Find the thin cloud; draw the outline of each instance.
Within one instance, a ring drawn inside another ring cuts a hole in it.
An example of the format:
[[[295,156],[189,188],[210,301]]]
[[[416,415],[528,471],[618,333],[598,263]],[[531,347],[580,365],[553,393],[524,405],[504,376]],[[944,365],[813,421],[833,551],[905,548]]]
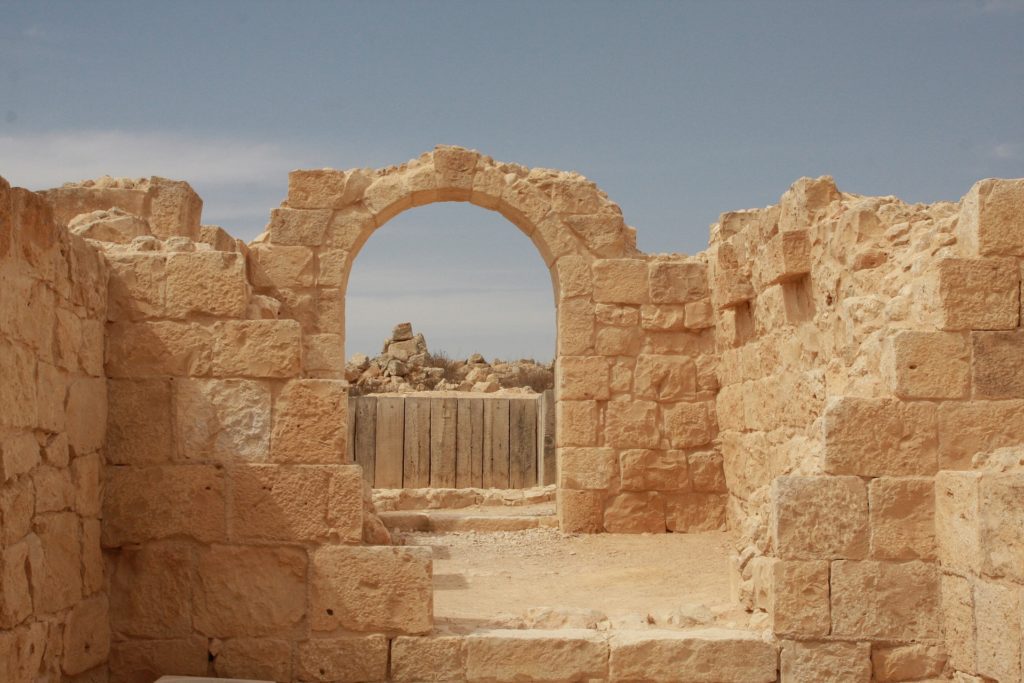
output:
[[[990,151],[990,157],[999,161],[1015,160],[1021,157],[1021,146],[1013,143],[1002,143],[994,145]]]
[[[1024,11],[1024,0],[982,0],[980,7],[983,12],[990,13],[1019,12]]]

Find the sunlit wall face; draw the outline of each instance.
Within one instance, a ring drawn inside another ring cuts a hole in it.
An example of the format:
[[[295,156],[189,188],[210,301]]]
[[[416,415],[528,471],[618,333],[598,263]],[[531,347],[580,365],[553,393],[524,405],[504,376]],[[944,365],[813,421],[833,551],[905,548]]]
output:
[[[555,344],[555,312],[551,278],[541,256],[529,239],[500,214],[463,203],[444,203],[418,207],[400,214],[374,233],[354,261],[346,295],[346,358],[357,352],[375,356],[397,322],[408,321],[425,336],[429,349],[459,359],[479,352],[489,359],[533,358],[544,363],[553,359]]]

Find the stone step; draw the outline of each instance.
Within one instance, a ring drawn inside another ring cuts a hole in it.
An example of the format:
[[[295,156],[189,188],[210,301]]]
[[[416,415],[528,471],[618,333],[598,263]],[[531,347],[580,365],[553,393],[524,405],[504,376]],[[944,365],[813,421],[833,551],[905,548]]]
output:
[[[558,527],[556,515],[476,515],[453,512],[427,511],[391,511],[377,513],[382,522],[389,530],[398,531],[443,532],[469,531],[488,532],[518,531],[546,527]]]

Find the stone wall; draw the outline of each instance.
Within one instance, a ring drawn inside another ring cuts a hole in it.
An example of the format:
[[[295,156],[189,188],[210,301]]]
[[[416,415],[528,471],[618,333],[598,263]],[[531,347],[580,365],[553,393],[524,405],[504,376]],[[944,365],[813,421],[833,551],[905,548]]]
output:
[[[101,256],[80,238],[70,235],[58,225],[48,204],[38,194],[12,187],[0,177],[0,681],[100,681],[109,650],[108,603],[100,544],[100,475],[107,407],[103,362],[104,317],[106,306],[106,270]]]

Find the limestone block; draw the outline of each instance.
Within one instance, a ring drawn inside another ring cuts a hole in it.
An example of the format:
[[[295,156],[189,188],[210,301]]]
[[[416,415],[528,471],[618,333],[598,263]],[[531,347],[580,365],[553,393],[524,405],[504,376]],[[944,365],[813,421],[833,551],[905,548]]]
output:
[[[296,209],[340,208],[349,202],[358,200],[358,196],[346,195],[347,174],[343,171],[327,168],[322,169],[294,170],[288,173],[288,207]]]
[[[192,613],[191,582],[195,564],[192,549],[182,542],[161,542],[122,548],[109,555],[110,592],[110,625],[116,639],[186,637],[192,633]]]
[[[771,491],[772,519],[771,529],[773,544],[779,556],[786,559],[802,559],[865,558],[868,551],[868,504],[866,487],[860,478],[852,476],[782,476],[773,480]]]
[[[19,432],[0,440],[0,473],[3,481],[8,481],[20,475],[28,473],[40,463],[40,447],[36,436],[30,432]]]
[[[101,459],[99,453],[93,453],[89,455],[77,457],[71,465],[70,473],[73,490],[72,506],[77,513],[84,517],[99,517],[101,512],[100,504]],[[39,495],[37,490],[37,501]]]
[[[832,634],[841,637],[896,640],[934,639],[942,637],[939,575],[935,564],[916,562],[888,562],[839,560],[831,564],[831,598]]]
[[[890,399],[870,399],[850,397],[839,397],[831,400],[826,406],[824,416],[824,465],[826,471],[836,474],[854,474],[862,476],[883,476],[926,475],[933,474],[937,468],[937,432],[936,409],[932,403],[907,403]],[[871,429],[865,429],[863,425],[871,425]]]
[[[222,642],[214,660],[214,670],[218,677],[267,681],[285,681],[292,680],[291,669],[291,642],[284,640],[261,638],[233,638]]]
[[[694,305],[699,302],[685,306],[658,304],[643,305],[640,310],[640,324],[643,330],[668,331],[681,331],[687,329],[686,318],[687,306]]]
[[[1016,586],[1010,587],[983,580],[977,580],[974,584],[974,603],[977,634],[976,647],[976,672],[999,681],[1019,681],[1022,676],[1021,626],[1020,619],[1020,589]]]
[[[956,576],[945,574],[941,577],[941,601],[945,646],[949,654],[950,664],[955,669],[971,671],[976,670],[976,627],[973,588],[970,580]]]
[[[761,277],[762,285],[772,285],[795,280],[809,273],[811,269],[810,258],[810,239],[806,230],[790,230],[777,233],[767,242],[758,264],[761,269]]]
[[[749,274],[738,268],[719,265],[714,271],[713,280],[712,297],[716,307],[720,310],[738,307],[754,299],[756,295],[749,279]]]
[[[690,358],[647,354],[638,356],[635,371],[635,394],[639,398],[662,401],[677,401],[695,398],[696,392],[696,366]]]
[[[284,246],[276,244],[261,243],[252,245],[249,251],[248,260],[249,275],[253,286],[260,288],[286,288],[290,289],[312,287],[315,282],[315,270],[314,253],[311,248],[303,246]]]
[[[71,611],[64,626],[62,668],[65,674],[76,675],[106,662],[110,649],[110,631],[108,615],[108,601],[106,595],[101,595],[79,602]]]
[[[36,367],[35,394],[37,400],[35,426],[41,429],[51,432],[64,432],[68,428],[67,419],[67,396],[69,379],[63,371],[45,362],[39,362]],[[81,427],[76,420],[75,427]]]
[[[220,226],[202,224],[200,227],[198,242],[209,245],[216,251],[224,251],[231,252],[240,251],[239,242]]]
[[[780,661],[780,682],[785,683],[870,683],[872,675],[870,647],[869,643],[845,642],[808,642],[788,641],[782,645]]]
[[[105,455],[108,463],[141,465],[166,463],[172,459],[174,444],[172,418],[172,402],[171,381],[167,379],[133,380],[110,379],[108,383],[108,416]]]
[[[903,331],[891,338],[887,347],[886,372],[890,389],[897,397],[912,399],[954,399],[967,397],[970,389],[971,352],[965,336],[960,333]]]
[[[136,323],[115,323],[108,326],[106,362],[106,370],[109,377],[120,378],[141,378],[159,376],[199,376],[208,375],[211,367],[213,336],[209,328],[197,323],[170,321]]]
[[[604,530],[604,492],[592,490],[576,490],[560,488],[557,491],[557,507],[560,530],[565,533],[597,533]]]
[[[476,632],[466,637],[466,681],[488,683],[520,679],[549,682],[575,680],[602,679],[607,678],[608,656],[608,645],[603,634],[590,630],[576,629],[532,630],[497,630]]]
[[[389,546],[321,546],[311,555],[310,598],[310,627],[315,631],[332,631],[339,628],[361,632],[384,631],[405,634],[419,634],[431,631],[433,610],[432,564],[429,556],[411,549]]]
[[[262,461],[266,459],[270,448],[271,391],[267,383],[250,380],[234,380],[181,379],[175,381],[175,407],[178,459],[190,462]]]
[[[306,615],[306,598],[307,555],[303,549],[213,545],[199,551],[194,587],[193,626],[199,632],[212,637],[265,636],[296,633]]]
[[[75,377],[68,385],[66,410],[67,414],[67,433],[70,448],[80,455],[97,451],[103,444],[107,420],[107,395],[106,380],[102,378]]]
[[[938,283],[938,301],[942,330],[1002,330],[1015,328],[1020,318],[1020,294],[1019,269],[1015,260],[998,258],[978,259],[944,258],[937,262]]]
[[[667,494],[665,500],[666,525],[669,531],[691,533],[696,532],[726,530],[727,494],[690,492]]]
[[[932,478],[895,478],[882,477],[871,480],[869,487],[869,500],[871,535],[870,548],[872,558],[894,560],[930,560],[935,558],[935,485]]]
[[[555,281],[559,301],[575,297],[589,297],[593,291],[593,279],[589,259],[583,256],[573,255],[568,255],[558,258],[552,270],[554,283]]]
[[[12,545],[26,536],[31,530],[31,524],[34,511],[34,490],[31,479],[26,476],[7,483],[0,486],[0,546],[7,546]]]
[[[203,202],[187,182],[170,180],[152,176],[149,180],[148,201],[148,218],[152,234],[162,239],[173,236],[183,236],[195,241],[199,239],[201,217]]]
[[[641,335],[639,328],[606,327],[597,331],[595,342],[595,350],[598,355],[605,356],[635,356],[641,349]]]
[[[215,466],[199,465],[174,465],[142,467],[110,466],[106,467],[103,506],[103,542],[106,547],[115,547],[178,535],[183,535],[206,543],[223,541],[226,530],[225,495],[222,471]]]
[[[344,329],[345,305],[344,294],[338,289],[321,287],[316,292],[316,312],[314,321],[302,320],[303,329],[308,332],[313,331],[342,333]]]
[[[44,657],[48,645],[47,636],[47,625],[43,622],[36,622],[17,629],[0,633],[0,680],[21,682],[37,680],[43,671]],[[59,671],[52,671],[51,676],[59,676]],[[48,666],[57,662],[47,662]]]
[[[688,461],[691,484],[694,491],[703,492],[724,493],[728,491],[724,468],[724,462],[721,454],[713,451],[694,452],[688,455]]]
[[[246,264],[244,255],[238,253],[211,251],[173,253],[167,256],[166,271],[166,315],[172,318],[183,318],[193,315],[206,315],[241,318],[245,316],[249,294],[246,276]]]
[[[982,476],[979,496],[982,525],[981,533],[982,569],[985,575],[1008,579],[1024,585],[1024,508],[1021,504],[1024,494],[1024,472],[999,473]]]
[[[697,330],[710,328],[714,326],[714,320],[713,309],[709,298],[685,304],[685,327],[692,330]]]
[[[613,632],[610,639],[609,680],[638,680],[658,682],[685,681],[689,683],[769,683],[777,680],[778,656],[776,645],[764,641],[754,633],[715,628],[690,631],[645,630]]]
[[[698,301],[708,295],[707,266],[702,263],[693,263],[657,260],[649,262],[649,298],[652,303],[683,304]]]
[[[252,321],[230,321],[214,324],[211,368],[213,376],[272,377],[290,377],[299,373],[302,349],[300,324],[293,320],[256,320]]]
[[[30,586],[31,565],[30,560],[30,543],[27,539],[5,547],[0,552],[0,629],[9,629],[19,624],[32,614],[33,607]]]
[[[775,560],[770,563],[770,590],[768,600],[768,611],[772,618],[773,632],[780,637],[807,639],[827,636],[831,628],[829,582],[829,562],[823,560],[803,561]]]
[[[601,357],[569,356],[561,356],[557,359],[556,368],[556,379],[559,400],[606,400],[610,397],[608,361]]]
[[[657,415],[657,404],[651,401],[631,400],[616,400],[607,402],[605,416],[605,443],[615,448],[655,448],[659,445],[660,437]]]
[[[39,557],[33,557],[30,551],[31,578],[34,613],[56,612],[74,605],[82,596],[81,564],[82,566],[80,531],[77,515],[69,512],[38,514],[34,520],[34,528],[39,541]]]
[[[97,519],[81,519],[83,595],[93,595],[103,589],[105,585],[105,565],[101,543],[101,521]]]
[[[562,488],[602,490],[612,488],[618,479],[618,469],[614,450],[610,448],[578,447],[574,448],[559,448],[557,453],[558,473],[558,486]]]
[[[249,542],[302,542],[323,541],[333,536],[341,542],[360,543],[362,535],[362,498],[361,469],[355,465],[247,465],[233,468],[228,475],[233,493],[233,504],[229,514],[229,526],[232,540]]]
[[[313,334],[304,336],[305,348],[305,355],[303,361],[303,368],[307,371],[313,372],[336,373],[339,378],[342,374],[345,366],[344,351],[344,344],[341,336],[336,334]]]
[[[611,304],[597,304],[592,306],[597,322],[604,326],[609,326],[633,328],[637,327],[640,323],[640,307]]]
[[[947,656],[942,646],[931,644],[911,644],[886,647],[875,647],[872,651],[872,667],[876,680],[883,683],[917,680],[940,677],[946,664]]]
[[[5,405],[5,410],[0,412],[0,425],[19,427],[33,427],[37,420],[36,381],[36,362],[30,351],[18,345],[8,343],[5,339],[0,339],[0,374],[6,381],[0,384],[0,404]]]
[[[336,287],[340,288],[346,286],[349,261],[349,252],[342,249],[326,249],[320,248],[317,253],[317,268],[316,285],[323,287]]]
[[[962,200],[956,232],[959,242],[965,245],[970,253],[984,256],[1007,255],[1024,256],[1024,179],[1005,180],[997,179],[985,179],[976,183]]]
[[[597,444],[597,436],[600,425],[600,417],[597,401],[575,401],[561,400],[555,403],[556,419],[556,446],[560,447],[569,446],[593,446]]]
[[[193,636],[188,638],[174,639],[117,641],[112,643],[109,663],[110,667],[110,683],[150,683],[168,672],[173,672],[177,675],[194,676],[206,676],[208,669],[208,639],[198,636]]]
[[[604,513],[604,528],[611,533],[664,533],[666,529],[665,499],[658,493],[621,493],[613,497],[607,502]]]
[[[595,338],[595,324],[594,307],[591,301],[586,297],[562,299],[558,306],[558,350],[560,354],[569,355],[587,354],[593,349]]]
[[[941,469],[970,469],[973,455],[982,452],[987,452],[1007,446],[1020,444],[1020,434],[1024,432],[1024,400],[986,401],[943,402],[939,407],[938,419],[939,431],[939,460]]]
[[[327,209],[305,209],[279,208],[271,210],[271,216],[267,228],[269,235],[269,241],[273,244],[287,246],[303,246],[314,247],[324,244],[327,230],[333,213]]]
[[[970,335],[973,349],[973,373],[972,378],[975,398],[1024,398],[1024,331],[1012,332],[975,332]]]
[[[387,679],[388,657],[389,652],[388,641],[384,635],[371,635],[363,637],[345,636],[347,637],[315,638],[299,643],[297,648],[295,677],[299,680],[327,683],[363,683],[367,681],[383,681]]]
[[[307,463],[341,463],[346,459],[348,395],[346,382],[339,380],[294,380],[285,385],[275,402],[274,419],[272,438],[272,457],[276,462]]]
[[[841,195],[836,186],[833,178],[829,176],[823,176],[816,178],[803,177],[797,180],[780,198],[778,220],[779,230],[785,230],[809,226],[834,201],[841,199]]]
[[[392,641],[391,654],[391,679],[399,683],[457,682],[466,680],[466,639],[460,636],[411,637],[399,636]]]
[[[109,269],[107,318],[112,321],[134,321],[150,318],[155,318],[164,316],[166,297],[166,254],[159,252],[131,252],[129,253],[109,253],[105,255]],[[199,281],[192,285],[198,288],[203,287]]]
[[[710,402],[699,402],[694,403],[682,402],[662,405],[663,432],[672,448],[694,448],[703,446],[711,442],[715,434],[714,404]]]
[[[454,147],[438,146],[433,153],[433,164],[438,177],[439,187],[443,188],[442,196],[446,199],[456,199],[465,200],[469,198],[481,158],[478,151]]]
[[[593,276],[593,297],[595,302],[602,303],[643,304],[649,301],[648,263],[641,259],[602,259],[593,262],[592,268]]]
[[[689,489],[689,475],[686,454],[680,451],[666,451],[647,449],[631,449],[620,452],[619,460],[621,487],[625,491],[684,491]]]
[[[327,229],[326,244],[332,247],[346,251],[352,254],[356,253],[377,226],[373,214],[361,205],[355,205],[334,212]]]

